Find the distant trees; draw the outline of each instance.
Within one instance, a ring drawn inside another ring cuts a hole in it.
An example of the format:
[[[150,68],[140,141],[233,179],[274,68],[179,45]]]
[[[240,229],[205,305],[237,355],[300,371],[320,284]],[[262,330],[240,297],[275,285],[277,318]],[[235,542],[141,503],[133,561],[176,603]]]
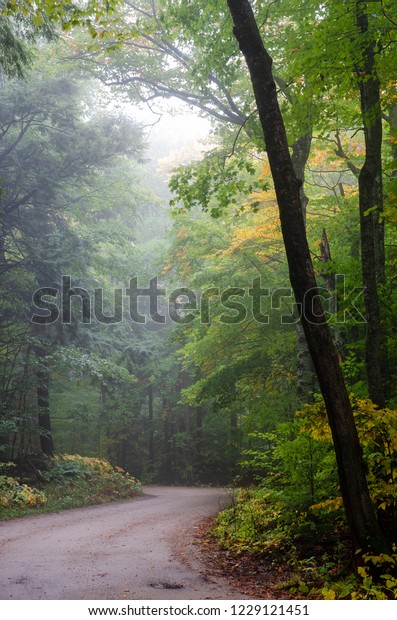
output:
[[[0,342],[1,411],[0,439],[2,459],[23,461],[39,450],[49,457],[56,451],[73,451],[108,456],[113,462],[150,479],[189,483],[201,480],[227,482],[231,469],[231,454],[218,450],[217,428],[223,428],[222,418],[207,431],[202,415],[198,424],[202,449],[191,464],[190,441],[196,442],[196,425],[189,416],[196,409],[178,403],[180,388],[190,383],[181,370],[173,342],[168,340],[169,326],[158,332],[155,325],[134,325],[125,304],[121,322],[100,322],[84,314],[78,289],[87,291],[94,312],[94,288],[103,290],[96,313],[111,317],[115,312],[114,288],[127,288],[130,278],[136,275],[143,287],[154,274],[166,243],[160,238],[167,223],[162,201],[141,184],[143,148],[142,130],[123,113],[106,111],[107,102],[97,83],[71,64],[57,62],[67,48],[44,46],[24,79],[7,81],[0,94],[0,174],[2,182],[0,225],[0,287],[1,291]],[[58,306],[58,319],[50,324],[29,321],[33,313],[46,315],[46,311],[33,305],[32,296],[36,289],[60,291],[64,276],[70,274],[70,309],[60,307],[60,295],[46,298]]]
[[[114,204],[101,200],[110,185],[119,182],[115,165],[117,157],[121,168],[129,160],[139,158],[142,151],[141,134],[135,125],[123,118],[101,114],[99,110],[87,114],[88,98],[83,93],[82,81],[66,70],[50,71],[42,65],[24,81],[8,81],[1,91],[0,136],[0,171],[2,190],[0,197],[0,286],[2,290],[2,312],[0,324],[2,396],[5,434],[8,428],[14,432],[12,456],[32,448],[27,428],[32,424],[32,412],[37,410],[41,448],[45,454],[51,455],[54,451],[50,420],[50,357],[55,348],[76,340],[75,327],[59,323],[52,325],[28,324],[33,311],[32,296],[35,288],[48,287],[59,289],[62,274],[73,273],[74,279],[83,278],[91,286],[88,269],[100,255],[99,241],[109,235],[102,223]],[[121,220],[123,209],[128,210],[131,224],[136,217],[135,195],[130,194],[123,203],[118,201],[112,216]],[[130,193],[134,182],[133,172],[130,176]],[[31,397],[36,389],[36,405]],[[101,258],[103,269],[106,265],[105,256]],[[90,234],[86,228],[92,222]]]

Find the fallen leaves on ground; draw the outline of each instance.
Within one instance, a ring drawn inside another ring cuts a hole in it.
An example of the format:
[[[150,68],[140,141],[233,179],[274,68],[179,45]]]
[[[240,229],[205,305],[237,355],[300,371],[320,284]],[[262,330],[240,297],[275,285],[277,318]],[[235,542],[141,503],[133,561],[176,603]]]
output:
[[[287,600],[303,598],[296,593],[292,594],[285,588],[284,584],[294,579],[294,574],[290,566],[284,562],[282,556],[276,559],[267,558],[262,554],[252,554],[244,553],[237,555],[231,551],[220,547],[211,533],[213,525],[213,519],[208,519],[202,522],[196,533],[194,543],[199,549],[206,567],[203,577],[220,576],[228,579],[234,587],[252,599],[264,599],[268,600],[281,599]]]

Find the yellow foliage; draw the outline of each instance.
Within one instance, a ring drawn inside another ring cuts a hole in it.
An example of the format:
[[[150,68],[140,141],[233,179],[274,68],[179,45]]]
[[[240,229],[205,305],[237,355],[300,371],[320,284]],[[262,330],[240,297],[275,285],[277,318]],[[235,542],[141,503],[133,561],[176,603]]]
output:
[[[394,471],[395,464],[397,457],[397,411],[386,408],[382,409],[367,399],[356,399],[353,395],[351,399],[354,416],[361,445],[368,470],[368,482],[372,499],[379,509],[386,510],[391,507],[395,508],[397,495],[397,478]],[[332,436],[328,423],[324,402],[319,402],[314,405],[309,405],[296,415],[302,420],[301,432],[308,433],[314,440],[332,442]],[[330,509],[336,509],[336,500],[328,500],[329,506],[318,504],[311,509],[316,510],[323,508]]]
[[[182,239],[186,238],[188,237],[188,233],[187,228],[183,225],[182,225],[177,235],[177,238]]]
[[[64,454],[62,455],[58,455],[54,457],[56,461],[61,461],[78,462],[86,466],[86,467],[96,471],[102,475],[108,473],[115,471],[109,462],[103,459],[96,457],[83,457],[79,455],[72,455]]]
[[[336,598],[336,593],[333,589],[323,588],[322,592],[324,600],[335,600]]]
[[[25,484],[21,484],[14,478],[7,476],[0,476],[0,507],[25,506],[31,506],[31,507],[43,505],[46,501],[46,497],[44,493]]]
[[[341,497],[337,497],[337,498],[325,500],[316,504],[312,505],[309,510],[315,511],[324,510],[328,512],[336,511],[337,510],[342,507],[343,503],[343,501]]]
[[[383,217],[387,222],[393,223],[397,223],[397,211],[395,207],[389,207],[385,209],[384,208]],[[389,200],[393,201],[397,201],[397,194],[390,194],[389,196]]]
[[[357,195],[358,193],[358,185],[344,185],[344,190],[345,196],[346,198],[350,198]]]
[[[162,277],[163,276],[167,275],[170,270],[171,270],[173,266],[171,262],[172,261],[167,260],[161,272]]]
[[[228,248],[218,253],[220,258],[232,255],[237,252],[251,250],[261,259],[266,260],[270,257],[282,251],[283,246],[277,204],[272,193],[272,199],[258,212],[251,215],[249,221],[243,226],[239,225],[234,227],[231,237],[231,242]],[[261,195],[261,202],[267,199],[265,191]]]
[[[268,161],[267,161],[263,164],[261,174],[260,176],[261,180],[265,180],[267,178],[265,177],[270,177],[271,174],[270,165]]]

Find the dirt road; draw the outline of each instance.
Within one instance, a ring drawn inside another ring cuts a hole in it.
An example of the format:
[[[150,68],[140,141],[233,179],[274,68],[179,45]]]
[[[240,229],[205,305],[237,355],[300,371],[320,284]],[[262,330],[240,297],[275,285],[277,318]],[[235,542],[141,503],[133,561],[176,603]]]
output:
[[[59,513],[34,516],[0,523],[0,599],[71,599],[150,600],[235,599],[244,598],[242,594],[233,590],[226,582],[217,577],[206,577],[191,539],[200,520],[217,512],[227,501],[227,494],[221,489],[147,487],[143,496],[128,502],[72,510]]]

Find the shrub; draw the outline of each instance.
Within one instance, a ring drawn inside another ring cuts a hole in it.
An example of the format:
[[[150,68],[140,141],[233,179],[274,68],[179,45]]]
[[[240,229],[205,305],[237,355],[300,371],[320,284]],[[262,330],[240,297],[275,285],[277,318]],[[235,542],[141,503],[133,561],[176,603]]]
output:
[[[45,495],[43,492],[24,484],[19,483],[16,479],[9,476],[0,475],[0,506],[12,508],[21,506],[26,507],[34,507],[43,505],[47,500]]]
[[[107,460],[91,457],[82,457],[78,455],[59,455],[53,458],[46,459],[45,468],[40,469],[40,481],[39,485],[45,492],[20,483],[11,475],[0,475],[0,515],[2,519],[11,518],[29,513],[31,508],[35,508],[41,512],[47,512],[103,503],[133,497],[141,492],[141,485],[137,480],[119,467],[113,467]],[[3,466],[3,471],[9,474],[14,467],[14,463],[8,463]]]
[[[69,481],[86,481],[93,489],[102,494],[109,493],[109,499],[116,497],[127,497],[141,492],[141,486],[138,480],[119,467],[113,467],[109,462],[104,459],[93,457],[83,457],[79,455],[70,455],[66,454],[54,456],[54,464],[46,476],[49,481],[55,481],[65,483]]]
[[[257,433],[253,438],[254,447],[246,451],[243,466],[255,476],[260,486],[254,489],[240,491],[235,502],[217,518],[214,533],[221,545],[238,552],[276,554],[283,550],[284,559],[292,566],[301,583],[303,578],[309,595],[315,598],[392,599],[397,597],[397,465],[397,411],[379,408],[370,401],[352,396],[352,405],[365,463],[370,493],[382,527],[393,547],[393,554],[376,556],[364,555],[356,574],[340,578],[347,566],[353,565],[345,544],[347,539],[347,526],[337,478],[335,456],[324,403],[320,400],[298,412],[292,422],[280,424],[274,432],[263,434]],[[334,568],[324,571],[326,563]]]
[[[284,508],[283,502],[278,499],[276,494],[264,489],[242,490],[238,493],[231,506],[218,515],[213,533],[218,540],[224,547],[233,549],[240,553],[244,551],[252,552],[263,551],[282,544],[286,533],[283,527],[284,523],[282,515]]]

